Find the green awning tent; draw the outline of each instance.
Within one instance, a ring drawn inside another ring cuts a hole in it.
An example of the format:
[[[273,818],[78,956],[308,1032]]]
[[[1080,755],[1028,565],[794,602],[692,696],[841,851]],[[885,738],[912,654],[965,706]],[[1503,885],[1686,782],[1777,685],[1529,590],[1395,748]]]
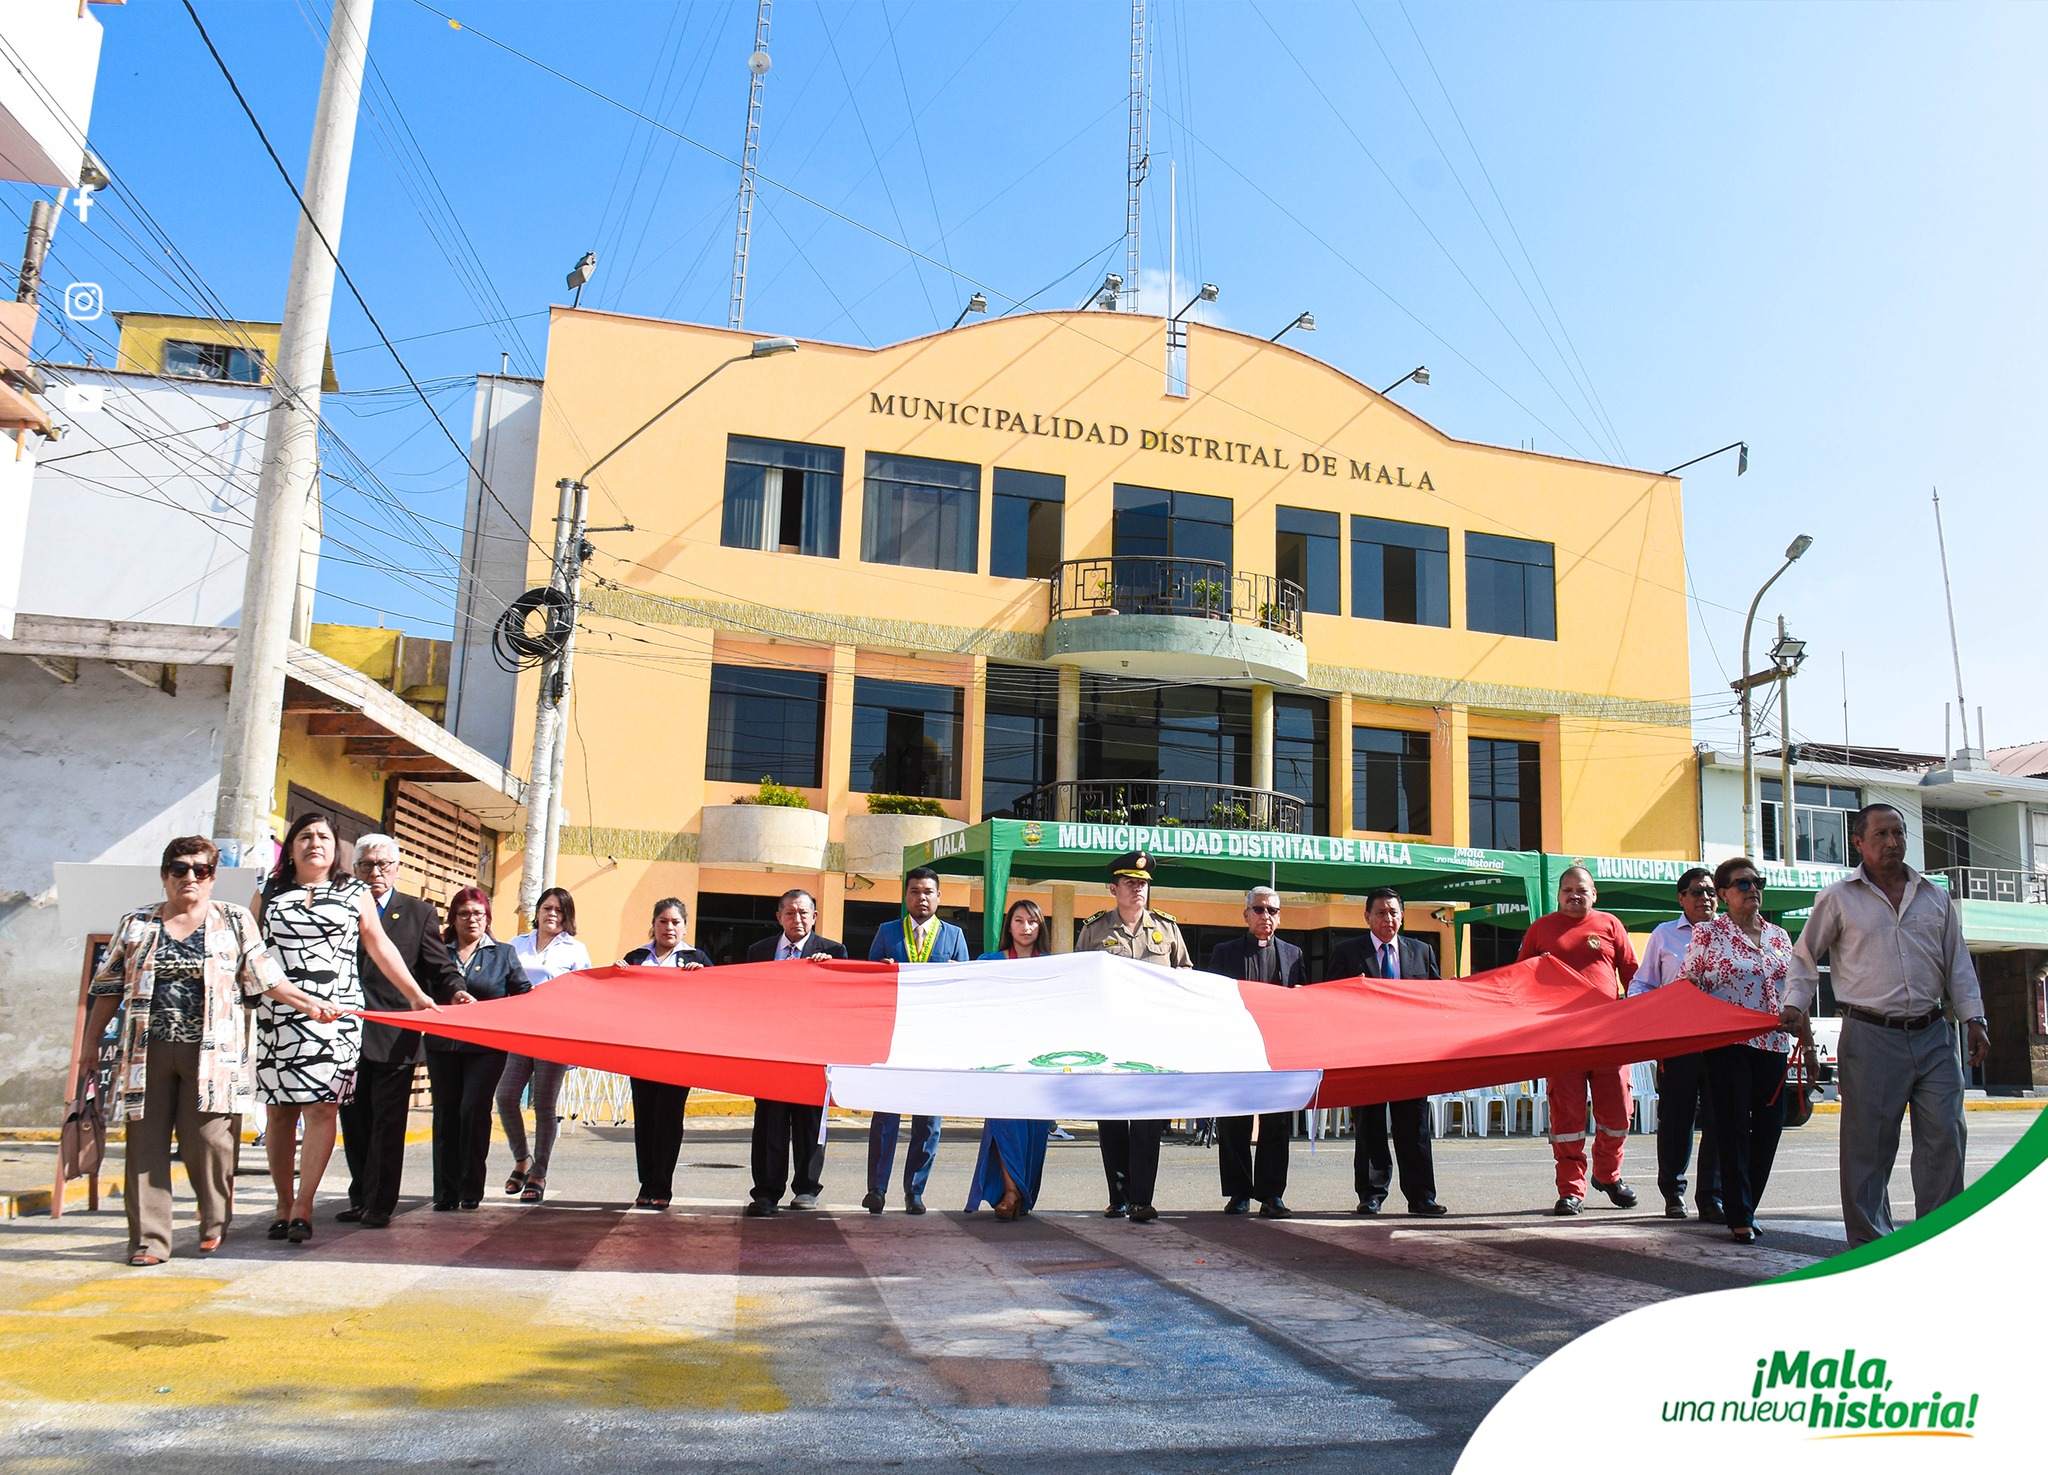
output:
[[[1617,915],[1631,932],[1641,933],[1680,915],[1675,889],[1680,876],[1696,862],[1625,857],[1583,856],[1544,853],[1541,857],[1541,906],[1533,913],[1507,905],[1457,915],[1459,925],[1478,923],[1525,929],[1533,916],[1552,909],[1562,872],[1575,864],[1591,870],[1598,893],[1598,909]],[[1767,887],[1763,912],[1796,938],[1818,892],[1851,874],[1847,868],[1824,865],[1785,866],[1766,863],[1761,869]]]
[[[1162,888],[1244,890],[1263,882],[1289,893],[1356,895],[1389,885],[1411,902],[1440,902],[1469,907],[1544,905],[1543,857],[1536,853],[1443,847],[1406,842],[1189,827],[992,819],[905,849],[904,869],[927,865],[943,874],[980,876],[984,881],[983,949],[1000,947],[1002,921],[1012,880],[1105,886],[1110,860],[1140,848],[1153,858],[1155,883]]]

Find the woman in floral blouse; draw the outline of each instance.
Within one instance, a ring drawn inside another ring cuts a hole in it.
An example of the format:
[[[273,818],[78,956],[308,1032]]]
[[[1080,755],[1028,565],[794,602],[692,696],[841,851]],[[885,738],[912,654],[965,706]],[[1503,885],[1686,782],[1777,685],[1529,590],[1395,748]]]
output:
[[[1704,1052],[1719,1137],[1722,1197],[1731,1237],[1739,1244],[1753,1244],[1760,1233],[1753,1216],[1768,1179],[1782,1130],[1784,1110],[1782,1093],[1792,1041],[1784,1031],[1772,1030],[1744,1042]],[[1753,860],[1739,856],[1722,862],[1713,877],[1724,911],[1695,927],[1679,975],[1715,997],[1759,1012],[1778,1015],[1792,944],[1786,931],[1760,916],[1765,884]]]
[[[138,909],[124,917],[89,988],[92,1004],[85,1039],[88,1070],[115,1010],[125,1005],[109,1120],[127,1123],[124,1201],[128,1219],[130,1264],[157,1265],[169,1257],[172,1220],[172,1133],[197,1198],[201,1252],[217,1249],[230,1217],[237,1115],[250,1106],[252,1083],[243,1006],[262,996],[322,1019],[339,1011],[302,993],[287,980],[246,908],[211,899],[219,851],[203,836],[172,839],[161,856],[164,902]]]

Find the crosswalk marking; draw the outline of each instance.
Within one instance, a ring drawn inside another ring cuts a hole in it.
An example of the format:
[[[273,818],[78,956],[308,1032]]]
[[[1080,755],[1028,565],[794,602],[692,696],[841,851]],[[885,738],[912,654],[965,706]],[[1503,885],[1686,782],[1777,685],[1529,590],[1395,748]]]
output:
[[[1761,1244],[1741,1247],[1725,1237],[1725,1230],[1675,1232],[1649,1228],[1636,1232],[1621,1232],[1603,1225],[1549,1227],[1545,1232],[1575,1243],[1593,1245],[1699,1268],[1705,1268],[1737,1274],[1746,1280],[1759,1281],[1806,1267],[1822,1256],[1768,1248]],[[1473,1238],[1496,1242],[1533,1243],[1528,1229],[1473,1230]]]
[[[1142,1227],[1085,1216],[1048,1216],[1068,1233],[1121,1257],[1159,1281],[1219,1307],[1362,1378],[1515,1381],[1540,1360],[1534,1356],[1362,1295],[1314,1282],[1186,1234],[1162,1220]]]

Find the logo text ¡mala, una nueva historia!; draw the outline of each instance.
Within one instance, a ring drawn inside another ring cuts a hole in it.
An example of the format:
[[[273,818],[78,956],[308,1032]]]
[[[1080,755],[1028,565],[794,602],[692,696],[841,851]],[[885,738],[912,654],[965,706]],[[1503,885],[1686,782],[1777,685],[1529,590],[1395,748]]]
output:
[[[1978,1413],[1979,1395],[1934,1390],[1922,1395],[1896,1397],[1885,1357],[1860,1358],[1852,1348],[1835,1355],[1778,1350],[1756,1359],[1749,1398],[1665,1400],[1661,1419],[1667,1423],[1742,1423],[1804,1426],[1809,1438],[1919,1437],[1972,1438]]]

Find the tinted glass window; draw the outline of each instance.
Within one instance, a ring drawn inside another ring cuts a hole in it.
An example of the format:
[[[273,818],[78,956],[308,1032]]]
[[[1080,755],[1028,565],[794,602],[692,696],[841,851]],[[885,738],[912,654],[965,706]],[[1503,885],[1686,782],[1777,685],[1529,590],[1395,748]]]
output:
[[[843,452],[837,448],[774,441],[729,435],[721,540],[724,546],[838,557],[843,476]]]
[[[982,817],[1010,817],[1014,803],[1025,794],[1054,780],[1056,775],[1058,674],[1052,669],[989,664],[987,671],[982,768]]]
[[[1475,738],[1469,740],[1471,844],[1480,848],[1534,850],[1542,848],[1540,745],[1534,743]]]
[[[854,791],[958,799],[960,736],[964,710],[964,693],[961,688],[864,677],[855,678],[849,785]]]
[[[1328,702],[1317,698],[1276,696],[1274,706],[1274,789],[1304,801],[1302,833],[1328,834],[1329,806]]]
[[[1340,614],[1340,520],[1337,513],[1282,506],[1276,510],[1276,574],[1280,579],[1292,581],[1304,590],[1304,607],[1308,612]]]
[[[990,572],[997,577],[1051,578],[1062,556],[1064,477],[997,467],[993,473],[991,524]]]
[[[981,469],[979,465],[914,457],[869,453],[865,463],[862,557],[865,561],[972,573],[977,569]]]
[[[781,784],[805,788],[820,787],[825,677],[820,673],[713,665],[705,777],[713,781],[755,784],[765,777]]]
[[[1414,834],[1432,831],[1430,779],[1431,738],[1429,733],[1359,727],[1353,729],[1353,821],[1355,828],[1384,833]]]
[[[1547,543],[1480,533],[1466,534],[1468,628],[1479,631],[1544,639],[1556,639],[1554,546]]]
[[[1448,532],[1446,528],[1355,515],[1351,518],[1353,571],[1353,613],[1355,617],[1443,627],[1449,626]]]

